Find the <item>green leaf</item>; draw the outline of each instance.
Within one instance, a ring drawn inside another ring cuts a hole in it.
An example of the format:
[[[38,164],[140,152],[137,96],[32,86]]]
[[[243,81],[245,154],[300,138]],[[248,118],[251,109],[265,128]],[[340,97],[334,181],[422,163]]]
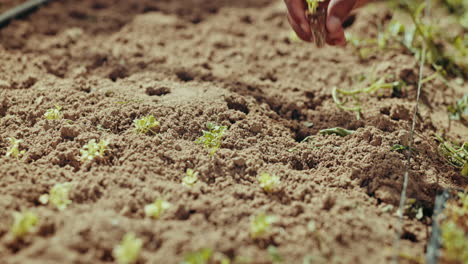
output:
[[[148,115],[150,116],[146,116],[139,119],[135,119],[134,121],[135,131],[137,133],[143,134],[147,134],[149,132],[153,133],[154,135],[156,127],[158,127],[160,123],[157,121],[153,115]]]
[[[332,128],[320,130],[319,133],[319,134],[324,135],[330,135],[334,134],[343,137],[353,134],[356,131],[350,130],[349,130],[339,127],[335,127],[337,128]]]
[[[38,219],[37,215],[29,211],[26,211],[21,213],[17,212],[13,212],[14,221],[13,226],[12,226],[10,231],[14,238],[22,238],[28,234],[35,232],[38,223]]]
[[[115,247],[113,251],[113,255],[119,264],[130,264],[134,263],[138,260],[141,249],[143,245],[143,241],[141,239],[137,238],[135,234],[130,232],[130,233],[125,234],[123,238],[121,243]]]
[[[273,175],[268,174],[270,173],[262,172],[257,178],[258,182],[259,182],[261,187],[264,191],[269,193],[273,192],[278,191],[279,188],[281,183],[280,178],[279,176]]]
[[[277,216],[267,215],[263,213],[261,213],[257,215],[252,217],[251,220],[250,231],[251,229],[251,237],[254,239],[262,237],[267,235],[270,230],[273,223],[277,221]]]
[[[210,150],[210,155],[214,155],[216,151],[220,148],[222,139],[226,130],[227,130],[227,126],[220,126],[213,123],[208,123],[207,125],[208,131],[203,131],[203,135],[196,140],[195,143],[198,144],[202,145],[206,148]]]
[[[208,248],[204,248],[197,251],[189,253],[185,256],[184,261],[181,262],[181,264],[208,264],[208,262],[212,256],[213,252],[212,249]]]

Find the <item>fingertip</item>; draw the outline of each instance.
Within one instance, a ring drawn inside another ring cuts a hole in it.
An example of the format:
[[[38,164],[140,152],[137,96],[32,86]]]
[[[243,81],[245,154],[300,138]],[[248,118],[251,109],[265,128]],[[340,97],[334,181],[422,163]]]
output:
[[[334,16],[329,16],[327,19],[327,24],[326,22],[328,32],[332,35],[333,35],[339,31],[341,29],[342,29],[341,21],[338,17]]]
[[[300,39],[304,41],[309,42],[311,41],[311,33],[305,32],[302,30],[303,26],[302,25],[300,26],[293,20],[289,14],[288,14],[287,18],[291,26],[296,33],[296,34]],[[310,29],[309,30],[310,32]]]

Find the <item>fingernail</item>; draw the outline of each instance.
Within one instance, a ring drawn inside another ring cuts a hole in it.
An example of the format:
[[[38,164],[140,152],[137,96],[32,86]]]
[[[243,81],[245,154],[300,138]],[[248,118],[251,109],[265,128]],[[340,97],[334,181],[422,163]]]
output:
[[[334,16],[329,16],[327,20],[327,28],[330,33],[334,33],[334,32],[338,31],[341,26],[341,21],[338,17]]]

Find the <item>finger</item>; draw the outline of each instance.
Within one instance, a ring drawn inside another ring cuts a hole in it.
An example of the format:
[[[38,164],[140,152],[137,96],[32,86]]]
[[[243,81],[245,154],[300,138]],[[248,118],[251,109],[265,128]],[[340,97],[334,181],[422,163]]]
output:
[[[336,43],[333,45],[343,45],[346,43],[345,39],[344,30],[342,26],[343,21],[347,18],[352,10],[355,6],[358,0],[331,0],[328,8],[327,15],[327,29],[329,34],[329,38],[331,42]]]
[[[305,39],[309,40],[311,36],[311,32],[309,24],[309,21],[307,20],[305,11],[308,9],[304,0],[285,0],[286,5],[288,9],[290,22],[291,22],[291,25],[295,24],[295,26],[298,26],[298,30],[295,29],[296,33],[298,33],[298,35],[302,35]],[[302,32],[297,32],[300,31]]]
[[[293,29],[296,33],[297,36],[302,40],[307,42],[311,42],[311,35],[308,35],[304,33],[301,29],[292,19],[288,13],[287,17],[290,24]]]
[[[344,29],[343,29],[341,20],[335,17],[329,17],[327,20],[327,25],[328,33],[327,38],[329,41],[327,42],[331,45],[338,45],[342,46],[345,45],[346,41],[345,40]]]

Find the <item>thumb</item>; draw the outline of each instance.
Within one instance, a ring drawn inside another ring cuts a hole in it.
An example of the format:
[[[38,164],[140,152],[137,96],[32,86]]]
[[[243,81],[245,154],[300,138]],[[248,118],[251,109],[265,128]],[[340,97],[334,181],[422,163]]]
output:
[[[328,5],[327,18],[328,42],[334,45],[344,45],[346,41],[345,40],[344,30],[342,26],[343,21],[348,17],[350,13],[353,9],[358,1],[356,0],[331,0],[329,6]]]

